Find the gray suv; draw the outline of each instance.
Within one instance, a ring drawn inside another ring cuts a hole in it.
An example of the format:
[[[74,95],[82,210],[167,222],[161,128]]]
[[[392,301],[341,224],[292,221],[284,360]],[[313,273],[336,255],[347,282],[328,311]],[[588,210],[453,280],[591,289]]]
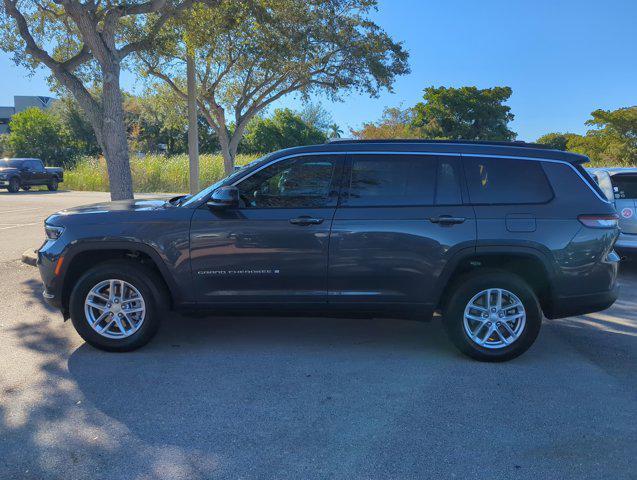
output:
[[[170,310],[269,315],[358,315],[428,320],[438,312],[453,343],[463,352],[478,360],[499,361],[515,358],[530,347],[538,335],[543,317],[556,318],[606,309],[617,299],[618,255],[612,250],[619,233],[615,209],[582,166],[586,157],[522,143],[411,141],[342,141],[283,150],[260,159],[197,194],[165,200],[131,200],[77,207],[52,215],[45,221],[47,240],[40,249],[38,261],[47,300],[62,311],[88,343],[105,350],[122,351],[138,348],[148,342],[157,330],[162,316]]]

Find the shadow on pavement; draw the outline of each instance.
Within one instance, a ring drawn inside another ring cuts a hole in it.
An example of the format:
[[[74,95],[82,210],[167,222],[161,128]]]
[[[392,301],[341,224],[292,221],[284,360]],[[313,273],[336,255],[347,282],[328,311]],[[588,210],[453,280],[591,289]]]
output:
[[[24,304],[28,307],[35,305],[39,305],[49,312],[59,314],[59,310],[53,307],[46,302],[42,294],[43,290],[42,282],[38,279],[32,278],[22,282],[23,289],[22,293],[26,299]]]
[[[576,328],[584,328],[593,329],[602,332],[607,333],[627,335],[637,337],[637,296],[634,292],[635,286],[637,282],[637,263],[622,261],[620,269],[620,294],[619,298],[611,308],[601,312],[597,312],[576,317],[572,317],[556,320],[558,324]]]
[[[99,351],[85,344],[75,349],[67,328],[73,328],[57,319],[17,325],[10,333],[41,360],[31,388],[45,394],[35,400],[17,384],[4,389],[0,409],[0,433],[14,446],[0,463],[0,478],[58,478],[61,473],[72,469],[74,478],[87,478],[99,471],[115,478],[131,478],[153,472],[152,478],[207,478],[230,463],[254,472],[268,472],[271,464],[286,465],[288,454],[282,447],[297,444],[304,451],[320,450],[337,459],[339,452],[329,445],[340,435],[341,417],[349,422],[346,428],[369,429],[369,415],[383,419],[386,404],[417,378],[435,375],[439,365],[458,355],[445,338],[437,322],[430,324],[393,320],[289,318],[188,318],[175,315],[163,324],[158,336],[146,347],[135,352],[116,354]],[[142,448],[118,440],[123,436],[137,439]],[[29,474],[10,467],[28,464]],[[48,457],[29,458],[46,450]],[[315,462],[308,456],[308,473]],[[273,476],[285,477],[283,472],[274,472]]]

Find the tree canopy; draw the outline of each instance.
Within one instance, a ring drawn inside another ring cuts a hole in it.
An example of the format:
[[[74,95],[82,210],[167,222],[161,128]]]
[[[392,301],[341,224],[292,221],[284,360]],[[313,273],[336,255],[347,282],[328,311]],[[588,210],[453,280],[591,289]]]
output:
[[[592,164],[609,165],[637,166],[637,105],[612,111],[599,109],[592,112],[590,119],[586,121],[586,125],[592,127],[585,135],[552,133],[544,135],[537,140],[538,143],[546,144],[558,149],[567,150],[586,155],[591,159]]]
[[[488,140],[501,140],[506,141],[515,139],[516,134],[508,128],[508,123],[514,119],[510,107],[504,104],[510,97],[513,90],[509,87],[497,87],[482,89],[472,86],[460,87],[462,88],[442,87],[429,87],[425,89],[423,101],[415,105],[412,126],[420,129],[424,138],[443,139]]]
[[[376,5],[376,0],[316,0],[305,2],[293,0],[265,0],[245,2],[223,0],[213,9],[201,4],[180,20],[167,25],[161,42],[157,42],[155,52],[138,54],[141,67],[147,73],[166,82],[185,99],[185,58],[188,53],[196,58],[198,89],[198,107],[219,138],[227,172],[231,171],[239,143],[250,120],[283,96],[295,92],[305,96],[319,91],[337,100],[343,91],[354,90],[375,96],[383,89],[391,90],[395,77],[408,72],[406,51],[367,16]]]
[[[391,107],[384,110],[381,119],[376,122],[365,122],[360,130],[352,130],[352,133],[355,137],[363,139],[399,139],[424,138],[421,130],[413,126],[414,111],[412,108],[404,109],[397,107]]]
[[[50,70],[54,85],[69,92],[78,100],[93,128],[98,142],[107,160],[112,199],[132,198],[133,193],[119,76],[125,60],[130,54],[149,48],[166,23],[201,0],[128,0],[116,1],[94,0],[86,2],[75,0],[2,0],[0,11],[0,48],[13,54],[15,62],[33,70],[43,65]]]
[[[70,145],[69,136],[56,116],[38,108],[32,107],[12,116],[9,126],[11,130],[8,136],[7,146],[14,156],[23,157],[34,157],[42,159],[47,165],[62,165],[70,152]]]
[[[324,143],[327,138],[325,132],[305,122],[301,116],[289,109],[276,109],[270,118],[256,118],[248,125],[247,132],[241,144],[241,150],[246,153],[261,153],[274,151],[295,146]]]

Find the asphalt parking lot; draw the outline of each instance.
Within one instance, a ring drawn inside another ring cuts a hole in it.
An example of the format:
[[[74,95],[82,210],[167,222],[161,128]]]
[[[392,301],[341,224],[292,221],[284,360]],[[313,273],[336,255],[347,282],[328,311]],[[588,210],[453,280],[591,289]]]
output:
[[[299,318],[190,318],[174,315],[166,321],[156,339],[143,350],[125,354],[108,354],[86,346],[67,321],[42,302],[38,269],[20,263],[22,251],[43,243],[42,221],[48,214],[65,207],[109,199],[107,194],[86,192],[23,192],[11,194],[0,191],[0,479],[208,479],[212,478],[341,479],[510,479],[633,479],[637,477],[637,266],[622,265],[620,300],[609,311],[556,321],[545,321],[537,343],[522,357],[504,364],[482,364],[458,355],[443,335],[438,321],[427,324],[406,321]]]

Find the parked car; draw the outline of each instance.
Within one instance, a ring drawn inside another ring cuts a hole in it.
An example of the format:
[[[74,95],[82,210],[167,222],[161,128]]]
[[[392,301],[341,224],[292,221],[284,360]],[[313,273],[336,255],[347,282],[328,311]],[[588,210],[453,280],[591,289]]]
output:
[[[254,312],[260,314],[353,315],[429,319],[439,311],[451,340],[463,352],[482,361],[510,360],[528,349],[536,339],[544,316],[552,319],[603,310],[617,299],[618,255],[612,250],[619,232],[614,207],[582,167],[587,157],[520,143],[492,143],[421,141],[337,141],[328,144],[287,149],[268,155],[194,195],[164,200],[135,200],[106,203],[69,209],[49,217],[45,224],[47,239],[37,255],[45,290],[44,297],[64,314],[88,343],[107,351],[135,350],[152,339],[166,310],[211,310],[217,313]]]
[[[637,253],[637,168],[595,168],[588,170],[606,196],[614,205],[619,216],[620,235],[615,247],[620,255],[631,257],[635,257]]]
[[[59,185],[63,180],[63,172],[62,168],[54,167],[45,167],[42,161],[36,158],[5,158],[0,160],[0,188],[7,188],[9,192],[16,193],[21,188],[26,191],[33,186],[43,185],[48,187],[49,191],[56,191]]]

